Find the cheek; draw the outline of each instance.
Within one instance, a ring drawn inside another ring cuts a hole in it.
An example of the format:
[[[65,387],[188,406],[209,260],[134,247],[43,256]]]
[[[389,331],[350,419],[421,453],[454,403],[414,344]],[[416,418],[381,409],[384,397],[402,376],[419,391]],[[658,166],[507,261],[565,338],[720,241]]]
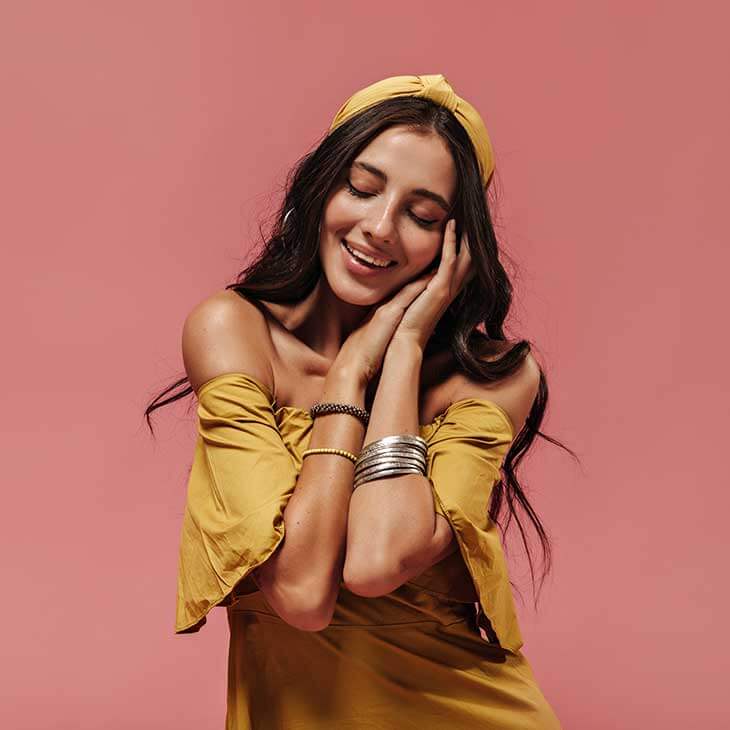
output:
[[[325,227],[332,230],[344,227],[351,225],[356,218],[356,212],[343,193],[339,192],[332,197],[328,203],[325,209],[323,218]]]
[[[443,234],[419,230],[407,220],[403,220],[399,234],[402,256],[405,263],[404,272],[411,274],[425,270],[440,254],[443,243]],[[358,201],[354,200],[344,191],[339,191],[330,198],[325,207],[323,215],[322,234],[336,234],[340,232],[347,232],[357,226],[362,216],[362,209],[358,205]]]
[[[412,243],[406,250],[406,256],[408,263],[409,269],[420,271],[426,268],[440,256],[442,248],[442,244],[440,238],[435,243],[431,236],[427,236],[422,240],[417,240],[419,236],[414,236]]]

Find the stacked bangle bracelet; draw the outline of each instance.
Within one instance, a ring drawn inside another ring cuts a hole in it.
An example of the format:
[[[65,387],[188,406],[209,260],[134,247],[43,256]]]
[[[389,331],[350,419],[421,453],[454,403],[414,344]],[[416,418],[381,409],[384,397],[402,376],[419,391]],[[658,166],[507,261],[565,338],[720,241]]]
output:
[[[303,451],[302,458],[312,454],[336,454],[346,457],[355,464],[354,488],[370,481],[410,473],[426,475],[427,453],[427,443],[422,437],[410,434],[398,434],[384,437],[368,444],[357,456],[346,449],[330,448],[311,448]],[[355,416],[366,426],[369,420],[369,413],[363,409],[349,404],[329,403],[317,403],[309,410],[312,418],[329,413],[348,413]]]
[[[427,442],[421,437],[408,434],[401,434],[384,437],[368,444],[359,455],[355,465],[354,488],[372,480],[410,473],[426,475]]]

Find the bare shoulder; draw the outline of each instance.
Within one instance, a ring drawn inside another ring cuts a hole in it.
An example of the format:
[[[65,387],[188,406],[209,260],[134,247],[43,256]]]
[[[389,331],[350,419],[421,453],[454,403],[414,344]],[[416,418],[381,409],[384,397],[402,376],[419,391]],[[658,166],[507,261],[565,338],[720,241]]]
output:
[[[271,365],[271,344],[269,328],[265,316],[255,305],[232,290],[223,290],[213,294],[197,304],[186,317],[182,332],[182,350],[184,365],[190,384],[196,392],[202,384],[219,375],[232,372],[243,372],[257,379],[274,391],[273,372]]]
[[[539,389],[541,370],[539,365],[532,353],[528,353],[517,370],[497,383],[486,384],[467,379],[462,380],[454,396],[454,400],[471,397],[489,400],[502,407],[510,417],[515,430],[515,436],[520,432],[531,410]],[[496,359],[493,357],[484,359]]]

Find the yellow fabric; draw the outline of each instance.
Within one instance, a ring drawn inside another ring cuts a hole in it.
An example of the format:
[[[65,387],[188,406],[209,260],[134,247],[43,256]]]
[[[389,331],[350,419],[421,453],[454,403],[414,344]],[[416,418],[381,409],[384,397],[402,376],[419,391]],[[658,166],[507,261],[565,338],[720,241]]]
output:
[[[277,617],[249,575],[272,554],[284,536],[283,511],[294,488],[314,423],[306,410],[277,405],[267,386],[243,373],[228,373],[209,380],[198,391],[199,434],[190,476],[181,536],[175,632],[198,632],[213,605],[226,605],[230,630],[227,728],[339,728],[344,727],[455,728],[481,726],[546,730],[560,727],[520,649],[522,643],[498,532],[487,514],[490,493],[513,436],[508,415],[493,402],[471,398],[458,401],[419,431],[428,444],[428,473],[436,509],[450,521],[460,549],[386,596],[366,599],[349,592],[342,582],[332,623],[320,632],[298,631]]]
[[[450,110],[468,133],[476,154],[484,187],[488,186],[495,165],[492,144],[482,117],[469,102],[458,96],[451,85],[443,74],[429,75],[402,75],[385,78],[357,91],[340,107],[331,124],[330,132],[345,121],[370,106],[386,99],[401,96],[411,96],[428,98]]]
[[[198,630],[205,622],[205,616],[210,609],[227,598],[237,582],[266,560],[284,537],[283,511],[295,485],[298,471],[295,457],[288,451],[281,437],[271,405],[273,398],[264,385],[243,374],[229,374],[212,379],[198,389],[198,439],[188,483],[187,502],[183,519],[179,559],[176,632]]]

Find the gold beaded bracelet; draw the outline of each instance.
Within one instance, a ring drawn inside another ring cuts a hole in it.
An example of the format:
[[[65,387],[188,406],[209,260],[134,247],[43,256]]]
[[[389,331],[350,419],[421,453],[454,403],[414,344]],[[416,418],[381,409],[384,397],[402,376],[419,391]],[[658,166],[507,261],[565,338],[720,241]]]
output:
[[[354,463],[356,463],[358,457],[351,452],[343,449],[321,447],[323,448],[316,448],[306,449],[302,454],[302,458],[303,458],[311,454],[335,454],[347,457],[349,459]]]

